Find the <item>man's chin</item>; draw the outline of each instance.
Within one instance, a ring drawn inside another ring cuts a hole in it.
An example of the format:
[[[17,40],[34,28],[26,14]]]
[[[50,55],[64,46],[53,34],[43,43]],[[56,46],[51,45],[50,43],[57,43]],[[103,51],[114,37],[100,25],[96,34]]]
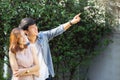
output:
[[[33,36],[37,36],[39,34],[37,33]]]
[[[35,34],[38,35],[38,33]]]

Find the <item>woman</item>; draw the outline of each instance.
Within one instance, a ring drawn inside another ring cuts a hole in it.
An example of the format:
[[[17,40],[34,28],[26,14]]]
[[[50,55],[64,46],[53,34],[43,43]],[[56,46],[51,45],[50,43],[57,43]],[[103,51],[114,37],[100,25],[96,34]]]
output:
[[[24,35],[24,31],[18,28],[14,28],[11,33],[10,36],[10,40],[9,55],[9,59],[13,74],[13,80],[34,80],[34,76],[39,76],[39,64],[37,56],[36,49],[33,45],[30,44],[29,47],[27,44],[26,46],[27,40],[27,38],[25,34]]]

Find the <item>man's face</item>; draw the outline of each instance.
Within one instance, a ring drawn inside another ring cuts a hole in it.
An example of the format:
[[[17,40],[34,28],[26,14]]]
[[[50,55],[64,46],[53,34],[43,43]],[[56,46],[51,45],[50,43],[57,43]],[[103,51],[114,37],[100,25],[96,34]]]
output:
[[[37,24],[34,24],[28,27],[27,35],[28,34],[30,36],[37,36],[38,34],[38,29],[36,25]]]

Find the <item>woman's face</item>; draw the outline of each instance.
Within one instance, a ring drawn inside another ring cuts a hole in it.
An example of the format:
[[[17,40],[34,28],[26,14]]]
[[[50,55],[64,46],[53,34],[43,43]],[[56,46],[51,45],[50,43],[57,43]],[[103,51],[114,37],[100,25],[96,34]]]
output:
[[[21,45],[26,45],[26,44],[28,41],[27,37],[24,32],[24,31],[21,30],[20,34],[21,32],[20,36],[18,44],[19,43]]]

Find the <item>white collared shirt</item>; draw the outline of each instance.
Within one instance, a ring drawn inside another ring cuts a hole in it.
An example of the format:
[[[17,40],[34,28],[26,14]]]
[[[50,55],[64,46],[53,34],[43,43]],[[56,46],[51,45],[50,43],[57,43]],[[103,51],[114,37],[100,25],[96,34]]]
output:
[[[42,55],[42,51],[40,46],[36,46],[39,44],[33,43],[35,44],[31,43],[31,45],[35,46],[36,48],[37,55],[39,60],[40,69],[39,73],[39,77],[35,77],[35,80],[44,80],[48,78],[49,76],[48,68],[47,65],[46,65]]]

